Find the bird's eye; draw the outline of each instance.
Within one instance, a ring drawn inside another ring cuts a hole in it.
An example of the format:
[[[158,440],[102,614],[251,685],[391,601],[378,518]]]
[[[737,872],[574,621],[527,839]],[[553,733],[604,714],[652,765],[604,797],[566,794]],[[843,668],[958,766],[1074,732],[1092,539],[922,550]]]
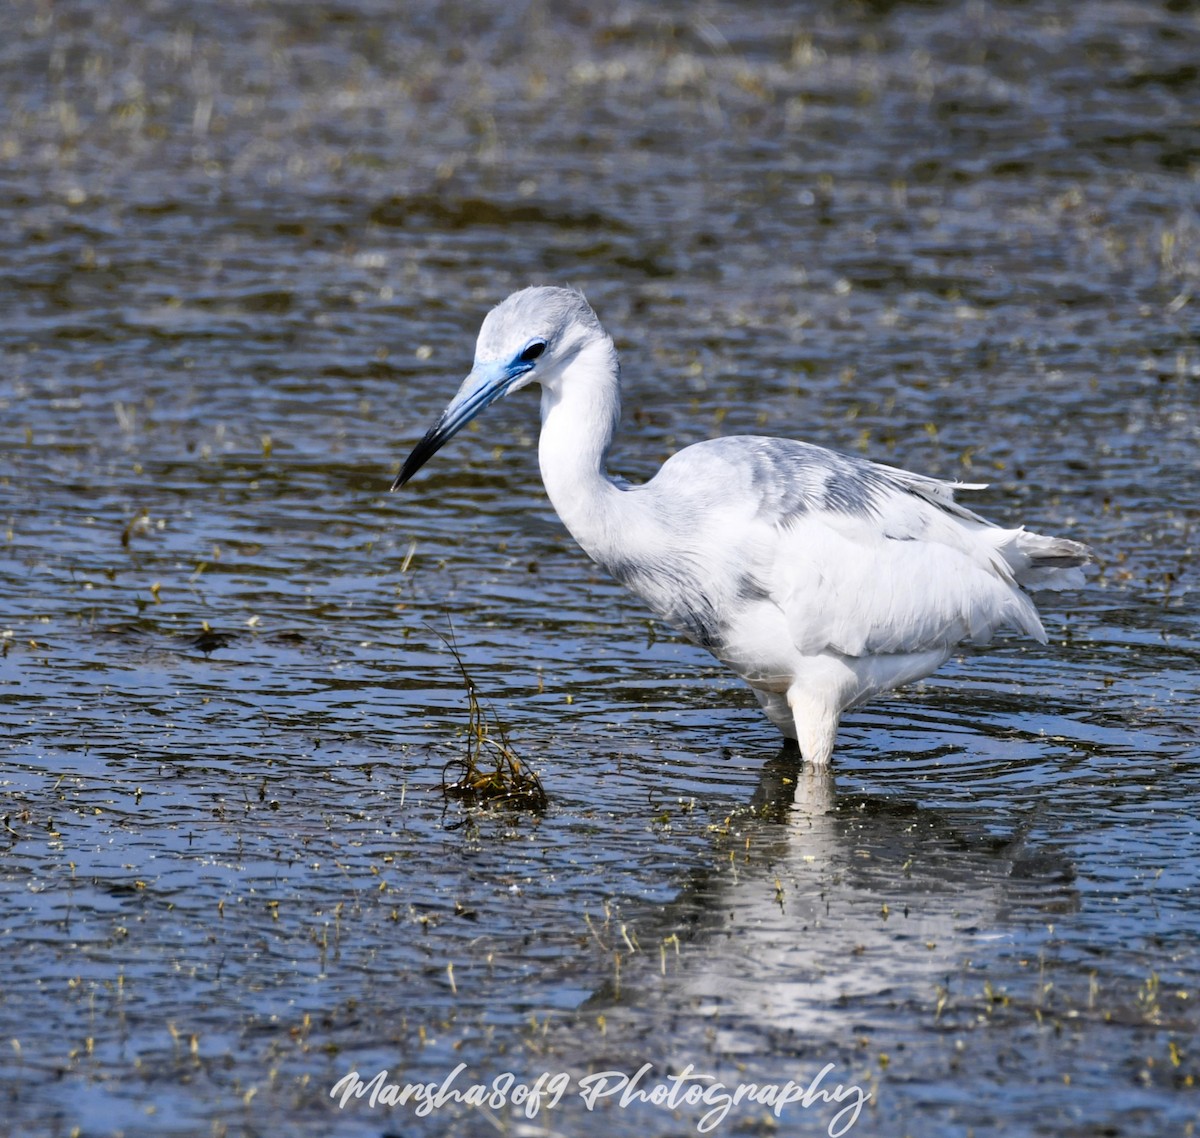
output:
[[[544,353],[546,347],[546,343],[542,341],[533,341],[521,352],[518,358],[520,362],[527,363],[532,363]]]

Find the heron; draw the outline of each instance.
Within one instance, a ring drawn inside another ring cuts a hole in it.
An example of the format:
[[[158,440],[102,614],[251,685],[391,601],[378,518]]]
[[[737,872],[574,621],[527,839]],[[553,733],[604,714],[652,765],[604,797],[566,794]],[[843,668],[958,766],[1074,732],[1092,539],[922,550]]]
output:
[[[443,445],[494,401],[536,382],[541,387],[540,473],[557,516],[586,554],[687,639],[705,648],[749,685],[768,717],[813,768],[828,768],[842,713],[881,693],[925,677],[944,663],[959,643],[985,644],[1004,626],[1046,644],[1046,632],[1027,590],[1079,588],[1091,550],[1079,542],[996,525],[955,501],[955,491],[981,489],[982,485],[940,480],[788,438],[732,435],[695,443],[671,455],[651,479],[639,485],[607,473],[607,455],[620,419],[620,368],[614,344],[581,291],[539,285],[514,292],[485,315],[478,337],[472,369],[445,409],[404,461],[391,489],[402,487]]]

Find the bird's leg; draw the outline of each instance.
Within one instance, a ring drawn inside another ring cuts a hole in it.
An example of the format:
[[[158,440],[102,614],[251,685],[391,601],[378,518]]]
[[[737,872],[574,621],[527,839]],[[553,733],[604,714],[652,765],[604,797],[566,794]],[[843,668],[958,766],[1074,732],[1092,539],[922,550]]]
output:
[[[787,700],[793,716],[798,744],[805,762],[814,769],[826,769],[829,765],[833,749],[840,717],[839,703],[834,699],[821,698],[821,693],[808,684],[796,683],[788,689]]]
[[[795,740],[794,718],[784,692],[752,687],[752,691],[769,719],[790,742]]]

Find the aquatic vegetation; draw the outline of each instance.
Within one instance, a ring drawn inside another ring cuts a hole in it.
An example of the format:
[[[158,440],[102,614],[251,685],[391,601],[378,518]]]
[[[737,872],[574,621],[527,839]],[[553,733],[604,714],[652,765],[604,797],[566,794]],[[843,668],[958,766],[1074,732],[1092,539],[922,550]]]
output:
[[[504,724],[480,700],[477,686],[467,669],[455,642],[452,627],[450,637],[437,634],[451,654],[464,685],[468,703],[468,720],[465,755],[448,760],[443,769],[441,789],[445,797],[460,799],[471,805],[502,805],[539,812],[545,809],[548,799],[538,775],[520,760],[511,746]]]

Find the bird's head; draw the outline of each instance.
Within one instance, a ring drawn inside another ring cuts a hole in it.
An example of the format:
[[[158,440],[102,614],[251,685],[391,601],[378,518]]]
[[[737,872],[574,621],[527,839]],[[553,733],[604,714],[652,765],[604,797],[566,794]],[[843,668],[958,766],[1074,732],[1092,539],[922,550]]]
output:
[[[478,336],[473,368],[447,407],[406,459],[391,489],[402,487],[447,441],[494,401],[533,382],[552,388],[582,349],[595,342],[610,340],[583,295],[576,290],[556,287],[532,287],[513,293],[488,313]]]

